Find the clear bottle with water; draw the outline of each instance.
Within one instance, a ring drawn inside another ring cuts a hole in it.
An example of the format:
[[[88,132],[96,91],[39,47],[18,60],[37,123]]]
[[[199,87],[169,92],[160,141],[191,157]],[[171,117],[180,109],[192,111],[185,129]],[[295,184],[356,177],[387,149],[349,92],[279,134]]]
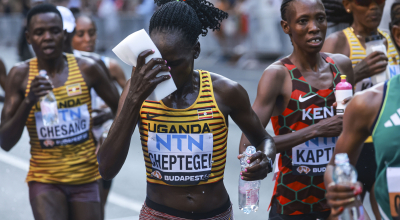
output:
[[[49,90],[49,92],[46,96],[41,97],[40,102],[42,117],[43,122],[44,126],[51,126],[59,123],[57,101],[53,92]],[[46,70],[40,70],[38,75],[48,78]]]
[[[258,210],[259,204],[259,192],[261,180],[251,181],[246,181],[241,179],[241,176],[239,176],[239,209],[243,211],[246,214],[250,214],[252,211],[255,212]],[[254,162],[250,164],[247,163],[248,158],[255,153],[256,153],[256,148],[253,146],[248,146],[246,150],[243,154],[241,159],[240,160],[241,167],[241,171],[244,171],[247,167],[251,166],[256,162]]]
[[[347,153],[340,153],[335,155],[335,166],[333,172],[333,181],[337,184],[350,186],[357,182],[357,177],[358,175],[356,169],[349,163],[349,159]],[[345,209],[339,217],[339,220],[361,220],[365,219],[364,211],[361,199],[359,195],[357,195],[355,201],[343,208]]]

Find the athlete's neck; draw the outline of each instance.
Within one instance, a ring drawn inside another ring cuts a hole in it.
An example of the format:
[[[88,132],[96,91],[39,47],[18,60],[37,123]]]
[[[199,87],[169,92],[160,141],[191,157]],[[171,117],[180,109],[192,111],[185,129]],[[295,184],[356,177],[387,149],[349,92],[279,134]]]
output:
[[[289,57],[289,58],[293,63],[296,67],[307,72],[320,72],[318,71],[319,65],[320,60],[321,62],[321,57],[319,53],[311,53],[313,54],[308,53],[303,50],[297,49],[295,47],[292,53]]]
[[[38,62],[38,69],[41,70],[43,69],[47,71],[47,73],[49,76],[53,76],[58,73],[61,73],[64,68],[64,56],[62,53],[59,57],[53,60],[46,60],[39,57],[37,58]]]
[[[177,90],[173,93],[171,94],[171,98],[174,99],[181,99],[188,95],[188,94],[192,94],[196,92],[195,90],[196,86],[195,86],[197,82],[196,78],[198,74],[196,74],[193,70],[192,72],[185,82],[184,82],[182,86],[179,86]]]
[[[373,28],[369,28],[364,26],[360,23],[356,21],[355,20],[351,26],[353,30],[355,35],[357,36],[357,38],[364,40],[365,38],[366,37],[371,35],[372,34],[376,34],[378,32],[378,28],[377,27]]]
[[[66,45],[65,44],[64,49],[63,51],[66,53],[70,53],[73,54],[73,50],[72,45]]]

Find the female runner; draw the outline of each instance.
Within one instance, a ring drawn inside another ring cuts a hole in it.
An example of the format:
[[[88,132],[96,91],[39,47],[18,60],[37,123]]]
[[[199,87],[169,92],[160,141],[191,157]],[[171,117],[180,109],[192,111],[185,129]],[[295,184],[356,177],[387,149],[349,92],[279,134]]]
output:
[[[348,82],[353,83],[353,72],[350,60],[345,55],[324,53],[320,52],[324,42],[327,28],[326,16],[324,6],[320,0],[283,0],[281,7],[282,27],[284,32],[290,36],[293,46],[292,54],[274,63],[266,69],[259,83],[257,96],[253,108],[259,117],[265,128],[271,119],[276,136],[274,138],[279,156],[277,177],[273,196],[271,200],[271,208],[269,219],[273,220],[278,219],[327,219],[330,214],[330,209],[326,202],[323,174],[335,147],[335,143],[342,130],[342,117],[335,114],[333,106],[335,102],[334,88],[340,81],[342,75],[346,75]],[[246,138],[242,135],[241,148],[249,144]]]
[[[140,219],[233,219],[232,206],[223,182],[224,169],[226,164],[228,121],[229,115],[247,136],[258,152],[251,157],[251,161],[259,160],[256,164],[247,170],[249,180],[264,179],[271,170],[270,158],[275,156],[275,149],[272,139],[265,130],[251,107],[247,93],[239,84],[217,74],[202,70],[194,70],[194,59],[198,58],[200,51],[199,35],[205,36],[209,29],[218,30],[221,21],[227,17],[226,13],[216,8],[207,0],[188,0],[184,1],[168,0],[155,0],[159,8],[152,16],[149,29],[151,38],[161,53],[163,59],[153,59],[145,65],[145,57],[153,53],[150,49],[139,55],[137,65],[120,99],[119,111],[109,134],[99,151],[98,158],[101,176],[106,179],[111,179],[118,173],[125,161],[128,152],[132,133],[138,123],[140,133],[147,177],[147,197],[140,214]],[[178,90],[159,101],[146,100],[158,83],[168,80],[170,76],[155,77],[161,71],[169,71]]]

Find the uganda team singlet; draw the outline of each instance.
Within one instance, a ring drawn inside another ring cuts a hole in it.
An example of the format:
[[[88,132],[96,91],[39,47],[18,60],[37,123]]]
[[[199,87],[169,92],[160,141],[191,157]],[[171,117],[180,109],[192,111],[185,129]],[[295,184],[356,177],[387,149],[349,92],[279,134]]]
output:
[[[351,58],[353,68],[366,57],[366,51],[354,33],[352,28],[350,27],[343,30],[343,32],[347,39],[348,43],[350,47],[350,60]],[[390,35],[378,29],[379,33],[386,38],[387,44],[388,46],[387,51],[388,61],[388,66],[390,74],[390,78],[396,75],[400,74],[400,70],[399,68],[400,62],[400,58],[395,46],[392,42]],[[370,78],[366,78],[358,83],[355,87],[355,93],[369,88],[373,86],[373,84]],[[373,141],[371,135],[364,143],[372,143]]]
[[[31,110],[26,123],[30,137],[31,153],[30,166],[26,181],[33,181],[45,183],[59,183],[76,185],[93,182],[100,178],[91,129],[90,115],[92,111],[91,106],[91,100],[88,88],[82,76],[75,58],[72,54],[66,54],[69,72],[68,78],[64,85],[53,89],[57,102],[59,120],[59,124],[51,126],[44,126],[39,101],[34,105]],[[32,80],[38,75],[38,68],[37,59],[35,58],[29,61],[29,77],[25,96],[29,93]]]
[[[326,167],[332,156],[336,142],[339,137],[316,137],[280,154],[278,162],[279,171],[276,180],[273,198],[277,200],[277,213],[287,215],[297,215],[317,212],[330,211],[329,207],[326,203],[325,195],[324,174]],[[281,135],[291,133],[300,130],[316,123],[323,119],[332,117],[336,114],[335,110],[332,106],[335,101],[334,89],[341,79],[340,73],[333,60],[324,53],[319,53],[329,65],[333,74],[333,82],[330,88],[323,90],[319,90],[310,86],[297,68],[288,58],[281,59],[281,63],[289,70],[292,83],[292,89],[291,98],[287,107],[281,115],[277,116],[271,117],[272,124],[274,129],[275,135]]]
[[[157,184],[179,186],[200,185],[214,183],[223,179],[225,165],[226,161],[227,141],[228,128],[224,116],[218,107],[214,97],[212,81],[209,71],[199,70],[200,82],[199,94],[195,102],[189,107],[185,109],[175,109],[167,107],[162,101],[152,101],[146,100],[143,104],[140,111],[140,125],[139,129],[144,157],[148,182]]]

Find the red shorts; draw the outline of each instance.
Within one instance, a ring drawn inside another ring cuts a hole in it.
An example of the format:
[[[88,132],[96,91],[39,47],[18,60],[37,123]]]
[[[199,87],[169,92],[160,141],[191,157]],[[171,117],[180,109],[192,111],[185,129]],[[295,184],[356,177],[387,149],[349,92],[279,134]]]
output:
[[[154,204],[154,202],[152,202],[147,199],[146,198],[146,202],[143,206],[140,212],[139,219],[140,220],[184,220],[193,219],[214,220],[234,220],[234,219],[232,207],[229,200],[228,208],[223,211],[223,212],[212,217],[201,218],[198,218],[198,216],[205,215],[202,213],[203,214],[198,214],[197,217],[184,218],[180,217],[177,217],[163,212],[157,211],[149,207],[146,203],[150,203]],[[156,204],[156,206],[161,206],[157,204]]]
[[[29,196],[31,200],[42,193],[49,191],[57,191],[61,192],[66,195],[68,202],[100,202],[99,187],[97,181],[90,183],[77,185],[57,184],[50,184],[32,181],[28,182],[29,190]]]

